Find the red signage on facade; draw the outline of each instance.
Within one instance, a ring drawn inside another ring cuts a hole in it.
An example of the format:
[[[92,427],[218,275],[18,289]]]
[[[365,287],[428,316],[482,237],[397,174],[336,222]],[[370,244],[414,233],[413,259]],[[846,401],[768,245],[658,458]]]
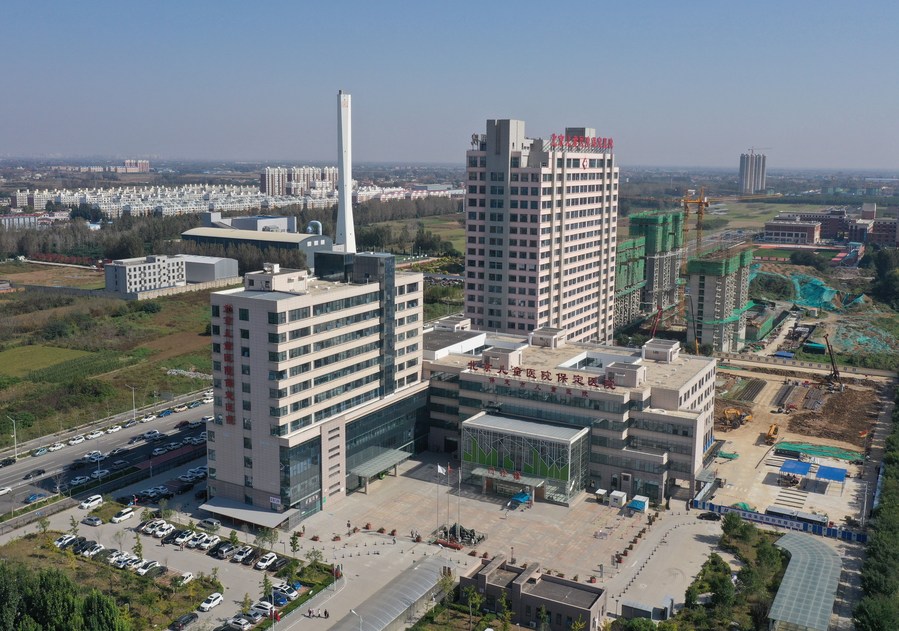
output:
[[[612,151],[614,147],[614,143],[612,138],[552,134],[551,137],[550,147],[554,148],[587,149],[605,151]]]

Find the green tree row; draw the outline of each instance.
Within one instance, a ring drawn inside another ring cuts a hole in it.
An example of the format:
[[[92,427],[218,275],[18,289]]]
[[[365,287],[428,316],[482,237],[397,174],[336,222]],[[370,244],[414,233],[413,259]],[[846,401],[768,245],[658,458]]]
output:
[[[883,460],[883,481],[879,504],[870,523],[869,536],[866,548],[866,557],[861,574],[864,596],[854,611],[857,631],[891,631],[899,628],[899,406],[893,411],[891,432],[886,442]]]
[[[0,628],[24,631],[129,631],[131,625],[112,599],[96,590],[85,590],[57,569],[44,569],[35,571],[20,564],[5,564],[0,564]]]

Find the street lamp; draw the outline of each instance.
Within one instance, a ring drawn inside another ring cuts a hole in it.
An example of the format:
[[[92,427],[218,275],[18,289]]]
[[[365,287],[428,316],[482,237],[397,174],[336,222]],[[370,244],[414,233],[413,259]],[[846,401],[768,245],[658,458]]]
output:
[[[17,461],[17,448],[16,425],[16,420],[11,418],[10,416],[6,416],[13,424],[13,432],[12,436],[14,440],[14,456]]]
[[[131,389],[132,393],[132,421],[136,421],[136,408],[135,393],[136,387],[125,384],[126,386]]]
[[[359,630],[362,631],[363,625],[363,620],[362,616],[357,613],[354,609],[351,609],[350,612],[359,618]]]

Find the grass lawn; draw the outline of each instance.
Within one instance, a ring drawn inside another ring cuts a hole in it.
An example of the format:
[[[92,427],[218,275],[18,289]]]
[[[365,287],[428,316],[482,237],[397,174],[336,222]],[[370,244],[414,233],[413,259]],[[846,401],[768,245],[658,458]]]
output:
[[[390,226],[396,235],[406,226],[413,238],[420,224],[427,230],[444,240],[450,241],[455,249],[461,252],[465,252],[465,219],[463,214],[450,214],[378,223],[372,225]]]
[[[29,345],[13,348],[0,353],[0,374],[7,376],[24,377],[28,372],[48,367],[70,360],[86,356],[92,354],[85,351],[67,349],[38,345]]]
[[[754,256],[761,257],[769,257],[789,259],[792,253],[799,251],[809,251],[808,249],[779,247],[771,248],[763,248],[759,247],[755,249]],[[839,251],[838,249],[820,249],[812,250],[813,253],[831,257],[835,256]]]
[[[728,201],[719,206],[711,207],[705,216],[722,217],[728,219],[728,229],[751,228],[762,228],[765,222],[773,219],[777,214],[792,212],[808,212],[821,210],[822,206],[818,205],[796,204],[774,204],[761,201],[757,202],[734,202]],[[725,213],[719,214],[713,212],[720,209],[726,209]]]

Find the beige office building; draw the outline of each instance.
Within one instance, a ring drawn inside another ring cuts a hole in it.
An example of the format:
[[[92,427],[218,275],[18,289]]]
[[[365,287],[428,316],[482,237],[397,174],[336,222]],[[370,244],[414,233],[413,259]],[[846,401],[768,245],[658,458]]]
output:
[[[316,260],[317,277],[267,264],[266,270],[246,274],[243,288],[212,293],[212,348],[216,421],[208,426],[209,501],[202,508],[227,518],[271,527],[286,521],[288,526],[344,497],[349,490],[365,487],[368,479],[391,469],[425,444],[427,430],[423,415],[427,384],[421,380],[423,275],[395,271],[393,256],[380,254],[327,253]]]

